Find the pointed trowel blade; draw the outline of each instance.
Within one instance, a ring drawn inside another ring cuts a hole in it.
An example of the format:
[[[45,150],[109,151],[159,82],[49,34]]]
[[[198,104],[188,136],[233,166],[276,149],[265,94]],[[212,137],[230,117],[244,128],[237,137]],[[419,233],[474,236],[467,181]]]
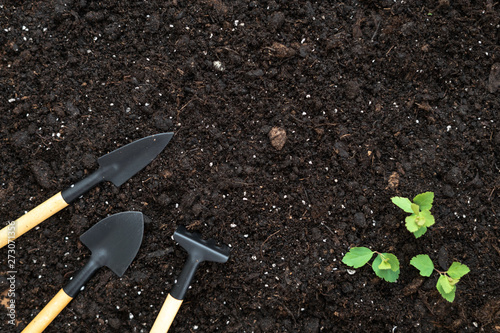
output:
[[[115,150],[99,158],[98,162],[101,168],[107,170],[103,176],[103,180],[111,181],[116,186],[120,186],[150,163],[166,146],[174,135],[170,132],[150,136],[140,139]]]

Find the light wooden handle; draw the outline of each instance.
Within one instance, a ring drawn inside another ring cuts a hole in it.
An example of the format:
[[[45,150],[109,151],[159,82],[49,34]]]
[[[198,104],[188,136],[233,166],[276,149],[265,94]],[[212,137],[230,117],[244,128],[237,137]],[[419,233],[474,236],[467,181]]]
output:
[[[178,300],[173,297],[169,294],[162,307],[154,323],[150,333],[166,333],[169,329],[183,301],[184,300]]]
[[[72,298],[65,293],[62,288],[56,295],[42,310],[30,323],[21,333],[39,333],[44,331],[45,329],[54,319],[66,306],[72,299]]]
[[[36,226],[68,205],[68,204],[63,198],[60,191],[59,193],[53,196],[18,219],[9,225],[0,230],[0,248],[7,246],[8,242],[14,240]]]

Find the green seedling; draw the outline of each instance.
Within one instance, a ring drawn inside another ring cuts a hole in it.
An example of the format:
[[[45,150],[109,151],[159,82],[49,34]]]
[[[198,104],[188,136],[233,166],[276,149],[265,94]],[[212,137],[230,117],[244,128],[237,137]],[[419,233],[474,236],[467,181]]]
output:
[[[452,302],[455,298],[456,285],[463,276],[470,272],[470,269],[465,265],[454,261],[447,271],[443,272],[440,271],[435,268],[433,263],[429,256],[425,254],[421,254],[411,258],[410,264],[415,267],[420,271],[420,275],[427,277],[431,275],[434,270],[440,274],[436,287],[440,293],[447,301]]]
[[[435,222],[434,216],[431,214],[430,210],[432,207],[434,196],[434,192],[426,192],[416,196],[412,203],[408,198],[402,197],[392,197],[391,199],[394,204],[406,212],[412,215],[405,217],[406,227],[417,239],[426,232],[428,227],[432,226]]]
[[[382,253],[375,251],[373,251],[365,247],[353,247],[343,256],[342,262],[350,267],[357,268],[364,266],[372,257],[376,253],[377,255],[372,264],[372,268],[377,276],[388,282],[396,282],[400,272],[399,265],[400,267],[399,261],[396,256],[390,253]]]

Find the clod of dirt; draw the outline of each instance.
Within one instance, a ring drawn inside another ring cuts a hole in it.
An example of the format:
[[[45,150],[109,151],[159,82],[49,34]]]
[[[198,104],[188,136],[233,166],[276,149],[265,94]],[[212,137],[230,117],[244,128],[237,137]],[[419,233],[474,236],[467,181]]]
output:
[[[207,2],[209,3],[208,4],[212,5],[215,10],[219,15],[226,15],[229,9],[228,8],[222,1],[218,0],[211,0]]]
[[[297,52],[292,48],[288,47],[280,43],[276,42],[274,42],[270,48],[270,51],[271,49],[273,55],[279,58],[285,58],[294,56]]]
[[[453,189],[450,185],[445,185],[444,187],[443,185],[442,193],[445,197],[452,198],[455,196],[455,193]]]
[[[264,71],[261,69],[256,69],[254,70],[249,71],[245,74],[250,78],[255,78],[262,77],[264,75]]]
[[[31,165],[31,169],[34,175],[36,180],[39,184],[41,186],[46,189],[50,189],[52,186],[50,179],[52,179],[52,172],[49,165],[44,161],[42,160],[34,160]]]
[[[73,231],[74,229],[75,234],[81,234],[89,227],[90,223],[87,217],[86,217],[82,215],[74,214],[76,215],[73,215],[70,221]]]
[[[159,130],[166,131],[172,128],[173,124],[172,120],[167,118],[162,112],[157,112],[153,117],[154,122],[154,126]]]
[[[358,212],[354,214],[354,223],[357,227],[361,228],[365,228],[367,225],[367,224],[365,216],[362,212]]]
[[[171,202],[172,201],[170,197],[165,193],[162,193],[162,194],[158,196],[157,201],[160,205],[164,206],[168,206]]]
[[[401,33],[405,36],[409,36],[415,33],[416,27],[415,22],[409,22],[404,24],[403,24],[401,28]]]
[[[492,65],[490,72],[487,88],[490,93],[495,93],[500,87],[500,63],[496,63]]]
[[[12,137],[12,142],[15,147],[20,148],[27,146],[29,141],[29,134],[25,131],[17,131]]]
[[[334,145],[334,152],[343,158],[347,158],[349,157],[349,153],[347,151],[347,147],[344,143],[337,141]]]
[[[103,21],[105,18],[105,13],[102,11],[97,12],[91,11],[85,14],[85,19],[88,21],[93,23]]]
[[[479,189],[483,187],[484,185],[484,184],[481,179],[479,175],[480,174],[476,174],[476,175],[473,180],[468,183],[467,185],[472,186]]]
[[[283,24],[285,20],[285,15],[281,12],[276,12],[270,17],[269,22],[268,21],[270,27],[274,30],[278,30]]]
[[[319,328],[320,322],[319,318],[313,317],[315,318],[308,319],[304,325],[304,332],[309,332],[314,333],[319,332]]]
[[[351,283],[349,282],[345,282],[341,284],[341,289],[344,294],[348,294],[352,292],[354,289]]]
[[[76,117],[80,115],[80,111],[71,101],[67,101],[65,104],[67,113],[72,117]]]
[[[95,167],[97,158],[96,157],[96,156],[90,153],[86,153],[88,154],[84,154],[82,158],[82,163],[85,168],[91,168]]]
[[[119,329],[121,325],[121,321],[117,318],[111,318],[109,319],[108,320],[109,324],[111,328],[115,329]]]
[[[438,254],[438,263],[442,269],[446,270],[448,267],[448,253],[447,249],[443,246],[442,246],[439,251]]]
[[[448,8],[450,5],[450,1],[448,0],[439,0],[437,8],[434,10],[437,11],[439,9],[444,8]]]
[[[408,296],[416,292],[424,282],[424,279],[419,277],[420,278],[415,278],[411,283],[407,285],[403,291],[403,295],[406,296]]]
[[[274,326],[274,320],[271,318],[267,317],[265,318],[264,318],[259,321],[259,325],[261,329],[265,332],[266,331],[271,331]]]
[[[346,83],[345,90],[346,97],[351,100],[356,98],[360,93],[360,88],[359,83],[355,80],[351,80]]]
[[[159,14],[157,13],[153,13],[155,14],[149,15],[146,26],[146,31],[152,33],[157,32],[161,26],[161,18]]]
[[[462,180],[462,175],[461,170],[457,167],[453,167],[445,176],[445,180],[450,184],[458,185]]]
[[[274,127],[269,131],[268,136],[271,142],[271,144],[275,149],[280,150],[282,149],[285,143],[287,138],[286,135],[286,131],[282,128],[278,127]]]

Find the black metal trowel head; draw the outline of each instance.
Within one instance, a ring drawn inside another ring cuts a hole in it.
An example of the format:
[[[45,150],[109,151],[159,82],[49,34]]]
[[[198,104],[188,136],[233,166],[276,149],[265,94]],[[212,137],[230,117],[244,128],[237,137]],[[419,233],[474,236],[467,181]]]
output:
[[[79,237],[80,241],[91,251],[91,255],[84,267],[76,273],[67,285],[63,287],[66,294],[71,297],[74,298],[90,279],[101,267],[105,266],[112,270],[115,274],[121,277],[132,262],[136,255],[142,242],[144,226],[144,218],[142,213],[130,211],[112,215],[100,221]]]
[[[150,163],[165,147],[173,137],[173,133],[169,132],[149,136],[135,141],[113,151],[103,156],[98,159],[99,169],[70,187],[62,191],[61,194],[65,202],[69,204],[98,184],[103,181],[111,181],[116,187],[120,186]]]
[[[112,166],[109,172],[105,172],[103,176],[104,180],[110,181],[116,186],[120,186],[150,163],[165,147],[173,136],[173,132],[168,132],[149,136],[135,141],[111,152],[99,158],[98,163],[102,169]]]
[[[142,243],[144,227],[144,218],[142,213],[138,212],[124,212],[112,215],[100,221],[87,231],[80,237],[81,242],[91,250],[92,254],[91,258],[103,266],[107,267],[120,277],[122,276],[135,257]]]

